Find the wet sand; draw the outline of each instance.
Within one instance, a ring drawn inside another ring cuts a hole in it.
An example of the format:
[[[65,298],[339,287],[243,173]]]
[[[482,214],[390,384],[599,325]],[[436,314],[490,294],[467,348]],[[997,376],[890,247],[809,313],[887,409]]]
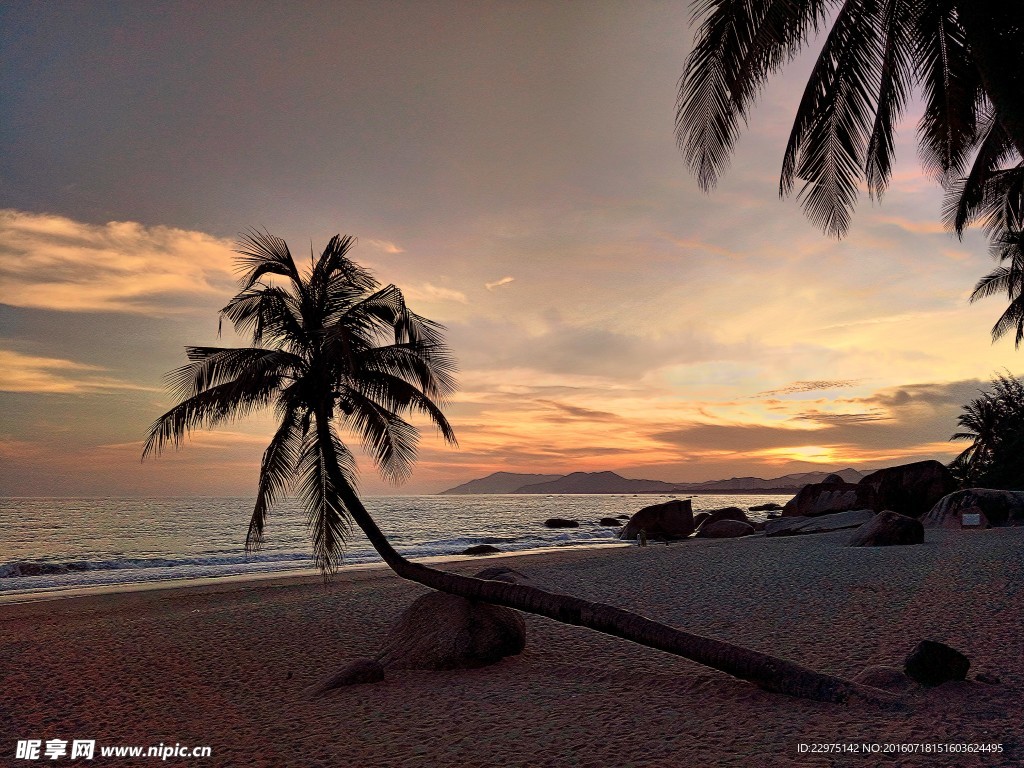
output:
[[[0,765],[32,765],[13,759],[18,739],[95,739],[98,745],[209,745],[213,756],[206,759],[100,759],[80,764],[250,766],[713,766],[838,765],[1007,766],[1024,764],[1024,528],[966,532],[929,530],[924,546],[846,549],[850,531],[779,539],[704,540],[646,547],[575,550],[451,563],[450,568],[469,573],[502,562],[522,572],[539,586],[624,607],[676,626],[772,653],[831,674],[852,677],[869,665],[899,665],[920,639],[946,641],[973,660],[967,682],[910,691],[905,713],[805,701],[766,692],[691,662],[586,630],[529,615],[527,650],[492,667],[473,670],[392,672],[383,683],[347,687],[325,698],[310,699],[303,690],[356,658],[374,656],[400,611],[425,590],[378,568],[343,572],[326,585],[317,577],[226,582],[0,605]],[[1003,752],[864,754],[875,743],[882,751],[896,745],[1001,744]],[[857,753],[814,753],[823,744],[856,745]],[[974,681],[979,671],[1000,677],[996,685]]]

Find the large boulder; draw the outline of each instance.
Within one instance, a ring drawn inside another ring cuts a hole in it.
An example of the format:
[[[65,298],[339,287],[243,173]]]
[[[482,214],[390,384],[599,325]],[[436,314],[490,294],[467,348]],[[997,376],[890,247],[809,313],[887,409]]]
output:
[[[948,469],[938,461],[928,460],[879,470],[865,476],[857,485],[869,488],[875,511],[889,510],[914,518],[920,518],[930,510],[940,499],[956,490],[958,484]]]
[[[765,535],[769,537],[799,535],[828,532],[859,527],[873,518],[876,514],[870,509],[861,509],[809,517],[784,517],[768,520],[765,525]]]
[[[962,528],[966,522],[968,527],[975,527],[975,520],[981,528],[986,525],[999,526],[1015,526],[1024,525],[1024,492],[973,488],[955,492],[943,497],[921,518],[924,526],[930,528]],[[977,519],[968,518],[965,522],[964,515],[979,515]]]
[[[782,517],[805,517],[874,507],[870,487],[842,482],[826,482],[806,485],[783,507]]]
[[[924,540],[924,528],[919,520],[890,511],[886,510],[879,513],[858,528],[847,545],[853,547],[903,545],[922,544]]]
[[[905,660],[904,670],[907,676],[926,686],[936,686],[948,681],[964,681],[970,666],[970,661],[965,655],[947,645],[937,641],[923,640]]]
[[[436,670],[480,667],[521,652],[525,646],[526,626],[521,614],[508,608],[477,602],[441,592],[431,592],[415,600],[404,612],[388,634],[385,646],[374,659],[357,659],[337,673],[307,689],[307,694],[318,696],[344,686],[379,682],[385,678],[385,669],[427,669]],[[514,583],[528,583],[530,579],[515,570],[502,566],[493,566],[476,573],[477,578]]]
[[[643,508],[632,516],[620,532],[619,539],[635,540],[640,530],[644,530],[647,538],[674,540],[687,538],[694,532],[694,525],[691,500],[676,500]]]
[[[524,648],[526,640],[526,624],[521,614],[511,609],[479,602],[440,592],[431,592],[415,600],[403,613],[394,627],[388,632],[386,644],[376,659],[385,669],[454,669],[479,667],[494,663],[507,656],[519,654]],[[526,581],[525,577],[510,569],[495,566],[481,571],[476,577],[515,583]]]
[[[697,530],[696,537],[701,538],[735,538],[750,535],[755,532],[754,527],[750,523],[729,519],[721,519],[719,520],[706,522]]]
[[[725,520],[736,521],[749,524],[750,520],[744,511],[738,507],[728,507],[707,511],[707,516],[698,522],[695,516],[695,524],[699,528],[707,524]]]

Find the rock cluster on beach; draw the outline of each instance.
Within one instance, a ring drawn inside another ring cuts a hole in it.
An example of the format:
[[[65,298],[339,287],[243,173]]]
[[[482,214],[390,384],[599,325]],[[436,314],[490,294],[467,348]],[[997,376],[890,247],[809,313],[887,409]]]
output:
[[[945,466],[933,459],[879,470],[864,477],[857,484],[847,483],[836,475],[829,476],[824,482],[804,486],[783,509],[783,516],[811,516],[856,509],[889,510],[917,519],[928,512],[941,499],[957,489],[956,480]]]
[[[693,514],[690,499],[678,500],[645,507],[633,515],[620,533],[622,540],[636,540],[642,531],[645,539],[672,541],[692,538],[738,538],[762,531],[768,537],[803,535],[849,529],[857,529],[849,547],[923,544],[925,528],[1024,525],[1024,492],[981,489],[956,490],[956,481],[945,466],[936,461],[923,461],[879,470],[866,476],[856,483],[849,483],[837,474],[827,476],[822,482],[806,485],[783,507],[771,504],[752,506],[751,511],[782,510],[782,515],[757,524],[736,506]]]
[[[1024,492],[973,488],[959,491],[944,497],[921,518],[925,527],[961,527],[963,514],[979,514],[979,527],[987,526],[1024,525]]]

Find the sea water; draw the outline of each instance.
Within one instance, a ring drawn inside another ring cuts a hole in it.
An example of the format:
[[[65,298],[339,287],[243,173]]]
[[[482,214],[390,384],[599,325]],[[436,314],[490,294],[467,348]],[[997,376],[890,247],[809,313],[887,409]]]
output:
[[[297,572],[314,567],[304,511],[297,500],[286,501],[268,517],[264,547],[248,555],[243,547],[254,500],[240,497],[203,497],[199,498],[0,498],[0,595],[209,577]],[[490,544],[505,552],[565,547],[619,545],[617,529],[599,525],[600,518],[630,515],[644,506],[686,496],[640,495],[450,495],[366,497],[365,505],[396,549],[409,558],[455,556],[471,545]],[[691,496],[694,512],[736,505],[743,509],[770,502],[784,504],[790,495],[747,494]],[[358,529],[353,530],[346,547],[342,567],[380,561]],[[548,529],[543,521],[555,517],[579,520],[579,528]],[[765,512],[749,512],[751,520],[765,519]]]

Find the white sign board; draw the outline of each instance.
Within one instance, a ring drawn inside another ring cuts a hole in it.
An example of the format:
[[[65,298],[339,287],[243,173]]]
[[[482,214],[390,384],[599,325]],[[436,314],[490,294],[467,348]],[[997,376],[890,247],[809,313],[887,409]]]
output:
[[[980,513],[962,513],[962,527],[979,527],[981,524],[981,517]]]

